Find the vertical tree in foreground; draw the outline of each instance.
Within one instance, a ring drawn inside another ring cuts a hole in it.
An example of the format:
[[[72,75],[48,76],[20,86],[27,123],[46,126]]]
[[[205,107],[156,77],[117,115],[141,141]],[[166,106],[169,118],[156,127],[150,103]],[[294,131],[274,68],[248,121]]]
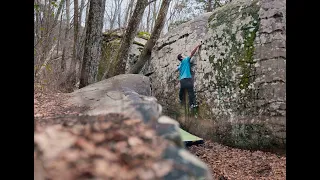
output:
[[[137,0],[137,1],[133,14],[130,18],[128,25],[121,41],[121,43],[118,54],[117,55],[115,61],[114,65],[113,63],[114,68],[110,68],[111,72],[106,73],[104,74],[109,76],[104,76],[103,78],[107,77],[106,78],[125,73],[125,68],[128,55],[130,48],[130,47],[137,32],[139,24],[140,24],[145,9],[149,3],[153,2],[154,1],[148,2],[148,0]]]
[[[72,57],[69,70],[67,77],[67,86],[70,87],[74,87],[74,86],[76,83],[76,65],[78,60],[77,51],[78,39],[79,27],[79,23],[78,4],[78,0],[74,0],[74,16],[73,20],[74,30],[74,39],[73,46]]]
[[[162,30],[165,23],[166,18],[169,7],[171,0],[163,0],[161,5],[159,13],[155,23],[155,27],[154,27],[151,35],[140,55],[138,60],[130,70],[129,73],[138,74],[143,67],[146,62],[150,59],[151,55],[152,48],[153,48],[156,42],[160,36]]]
[[[103,18],[105,6],[105,0],[90,0],[90,5],[88,18],[86,28],[86,34],[85,39],[84,52],[82,64],[80,76],[80,80],[79,89],[95,82],[96,80],[98,69],[98,64],[100,59],[101,53],[102,38]]]

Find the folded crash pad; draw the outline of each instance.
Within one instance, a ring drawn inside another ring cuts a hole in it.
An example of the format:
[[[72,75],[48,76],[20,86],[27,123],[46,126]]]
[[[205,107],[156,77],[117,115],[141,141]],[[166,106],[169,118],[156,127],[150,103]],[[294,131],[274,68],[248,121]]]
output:
[[[202,144],[204,142],[202,138],[196,136],[180,128],[179,131],[180,129],[180,135],[181,133],[182,140],[185,144],[187,146],[199,144]]]

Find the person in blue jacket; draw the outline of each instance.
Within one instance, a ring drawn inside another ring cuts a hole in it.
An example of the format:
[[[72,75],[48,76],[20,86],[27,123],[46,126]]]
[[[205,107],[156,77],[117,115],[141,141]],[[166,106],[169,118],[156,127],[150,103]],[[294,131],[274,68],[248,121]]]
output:
[[[193,81],[191,73],[191,65],[190,61],[193,56],[198,49],[199,48],[201,47],[201,43],[200,45],[196,46],[191,53],[190,56],[183,57],[180,53],[177,57],[180,62],[180,64],[177,68],[176,71],[179,71],[180,89],[179,94],[179,98],[181,105],[183,101],[184,91],[186,90],[188,91],[189,99],[189,104],[191,108],[194,108],[198,106],[195,101],[195,96],[193,86]]]

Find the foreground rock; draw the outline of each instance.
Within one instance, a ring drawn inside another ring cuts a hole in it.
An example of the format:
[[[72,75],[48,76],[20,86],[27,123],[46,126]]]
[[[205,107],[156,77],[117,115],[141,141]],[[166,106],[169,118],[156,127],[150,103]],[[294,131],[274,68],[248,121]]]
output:
[[[151,93],[150,83],[147,77],[140,75],[120,75],[88,86],[68,95],[67,103],[84,108],[79,116],[69,116],[46,119],[36,119],[35,138],[35,175],[57,179],[163,179],[212,179],[211,174],[206,165],[185,149],[179,133],[179,124],[169,117],[161,116],[162,112],[161,107],[154,98],[150,97]]]
[[[184,149],[178,148],[173,144],[159,137],[153,129],[147,126],[140,119],[131,119],[119,114],[109,114],[104,116],[95,116],[60,118],[56,120],[64,123],[44,128],[38,126],[35,135],[35,175],[36,179],[88,179],[172,179],[212,179],[210,174],[205,164],[200,161]]]
[[[164,113],[178,120],[184,127],[190,127],[189,131],[204,138],[209,138],[233,146],[244,148],[262,149],[277,148],[285,148],[286,144],[286,33],[286,2],[282,0],[237,0],[222,7],[180,25],[159,39],[152,52],[151,60],[145,67],[143,73],[149,73],[152,83],[154,95],[162,106]],[[176,58],[179,53],[189,56],[192,49],[203,40],[203,45],[193,59],[195,65],[192,67],[194,78],[196,95],[200,105],[198,120],[186,122],[178,102],[178,93],[179,89],[178,74],[173,73],[179,62]]]

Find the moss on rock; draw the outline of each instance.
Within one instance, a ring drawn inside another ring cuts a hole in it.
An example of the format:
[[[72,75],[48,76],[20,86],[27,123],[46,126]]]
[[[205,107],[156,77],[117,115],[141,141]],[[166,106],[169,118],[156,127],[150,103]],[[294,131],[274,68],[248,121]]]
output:
[[[140,46],[143,46],[144,48],[144,44],[140,43],[136,41],[135,41],[132,43]]]
[[[227,145],[234,147],[242,148],[247,149],[271,149],[275,148],[276,145],[277,147],[277,142],[275,142],[275,137],[273,137],[272,131],[263,124],[230,124],[226,125],[223,125],[228,128],[222,131],[218,132],[219,136],[219,140]]]
[[[220,8],[212,14],[209,20],[209,26],[211,29],[213,35],[209,40],[208,45],[212,47],[212,51],[209,54],[209,61],[212,65],[215,75],[216,82],[215,85],[218,94],[216,98],[223,103],[217,104],[217,108],[221,110],[220,119],[230,118],[231,113],[246,111],[246,108],[250,102],[252,92],[249,86],[252,81],[251,77],[254,75],[254,62],[253,55],[255,50],[254,45],[256,34],[259,28],[260,21],[258,13],[260,8],[257,4],[257,0],[248,3],[238,4],[237,5],[233,4]]]
[[[149,40],[151,35],[150,34],[150,33],[144,31],[140,31],[139,33],[138,31],[137,37],[147,40]]]
[[[102,55],[101,59],[99,63],[97,79],[98,81],[102,80],[101,78],[103,77],[104,73],[110,69],[115,68],[113,67],[112,67],[114,63],[113,62],[119,50],[122,36],[121,32],[117,31],[111,31],[113,32],[104,33],[103,36],[104,37],[102,49]],[[137,35],[137,37],[147,40],[150,38],[150,34],[147,32],[140,31]],[[137,49],[141,52],[144,46],[145,45],[137,41],[133,41],[134,46],[135,45],[139,45]],[[134,54],[138,53],[134,51]],[[129,59],[129,63],[131,62]]]
[[[114,63],[111,63],[115,57],[120,47],[120,41],[121,41],[120,37],[109,42],[103,42],[102,51],[102,57],[100,61],[98,69],[98,73],[97,77],[98,81],[101,80],[101,79],[106,71],[111,68],[113,68],[114,67],[109,67]]]

